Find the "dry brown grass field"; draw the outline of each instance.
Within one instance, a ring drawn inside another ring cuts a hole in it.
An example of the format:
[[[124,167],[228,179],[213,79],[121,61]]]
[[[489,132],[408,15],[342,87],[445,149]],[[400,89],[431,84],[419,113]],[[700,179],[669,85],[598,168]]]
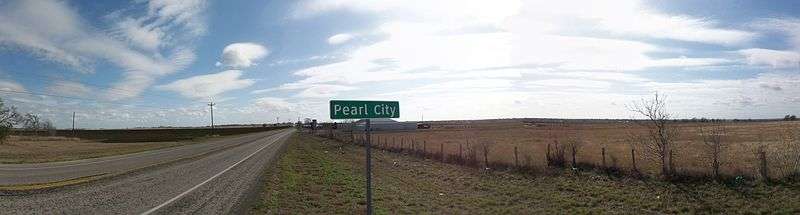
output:
[[[546,174],[518,174],[514,171],[489,171],[458,165],[441,163],[435,159],[427,159],[381,150],[372,150],[372,180],[375,214],[796,214],[800,212],[800,191],[795,183],[779,183],[769,184],[744,181],[740,184],[699,181],[695,183],[674,183],[667,181],[619,177],[588,171],[575,171],[554,169]],[[261,199],[255,202],[250,213],[255,214],[361,214],[365,205],[365,150],[352,144],[296,133],[288,141],[286,152],[281,159],[265,171]]]
[[[59,137],[14,136],[11,136],[6,143],[0,145],[0,163],[34,163],[62,161],[83,159],[100,157],[133,153],[163,148],[172,147],[196,143],[200,141],[199,139],[189,141],[169,142],[144,142],[122,143],[105,143],[77,138]]]
[[[647,132],[646,128],[634,122],[533,123],[517,120],[482,120],[478,121],[434,122],[431,129],[420,129],[416,131],[374,132],[373,143],[376,147],[398,149],[402,146],[405,152],[424,149],[427,153],[436,156],[442,150],[447,159],[466,158],[470,150],[475,150],[475,157],[480,166],[484,166],[483,145],[487,146],[488,162],[510,166],[518,165],[534,169],[540,169],[546,166],[546,153],[548,145],[558,143],[563,144],[576,139],[582,142],[575,157],[579,164],[602,166],[602,148],[606,150],[606,167],[617,167],[624,171],[632,171],[631,149],[635,148],[637,169],[644,173],[654,175],[660,173],[658,163],[646,156],[643,148],[631,145],[630,134],[642,134]],[[721,154],[721,174],[725,176],[740,176],[757,178],[759,174],[757,150],[760,146],[764,146],[766,151],[770,178],[781,178],[799,170],[796,161],[800,161],[800,122],[773,122],[727,122],[720,124],[726,131],[723,141],[727,146]],[[680,132],[675,141],[675,168],[678,174],[697,176],[706,176],[711,174],[711,163],[703,144],[699,130],[701,126],[708,126],[712,124],[687,122],[674,124]],[[348,139],[350,135],[346,131],[335,134],[341,139]],[[566,150],[567,164],[571,163],[571,151]],[[356,133],[356,139],[364,138]],[[515,162],[515,147],[518,151]]]

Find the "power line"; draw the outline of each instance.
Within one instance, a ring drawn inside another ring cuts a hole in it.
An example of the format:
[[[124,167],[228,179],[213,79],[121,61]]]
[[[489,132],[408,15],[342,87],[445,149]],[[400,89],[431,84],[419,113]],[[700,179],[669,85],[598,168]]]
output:
[[[144,114],[157,114],[151,111],[136,109],[138,107],[143,107],[167,111],[169,112],[180,111],[179,108],[172,108],[172,109],[160,107],[141,105],[123,103],[107,101],[103,101],[95,99],[68,96],[64,96],[45,93],[0,89],[0,93],[26,94],[27,95],[36,95],[70,99],[92,101],[98,103],[103,103],[121,105],[125,106],[123,112],[140,112]],[[44,103],[40,103],[36,101],[22,101],[11,99],[11,101],[36,106],[45,106],[57,109],[57,112],[64,112],[68,113],[71,112],[73,119],[71,120],[76,120],[76,114],[73,106],[72,108],[59,105],[55,105]],[[156,122],[160,119],[152,119],[147,117],[143,117],[138,122]],[[200,111],[204,108],[191,107],[183,110],[196,111]],[[95,114],[105,114],[103,113],[92,113]],[[70,119],[66,119],[68,124]],[[164,118],[160,118],[161,120],[165,120]]]

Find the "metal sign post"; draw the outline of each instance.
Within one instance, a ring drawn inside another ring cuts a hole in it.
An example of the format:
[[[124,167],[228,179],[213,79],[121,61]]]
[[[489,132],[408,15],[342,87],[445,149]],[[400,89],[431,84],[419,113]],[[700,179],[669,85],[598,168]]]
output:
[[[365,124],[365,128],[366,168],[366,210],[367,214],[371,215],[373,211],[372,203],[371,168],[371,133],[372,127],[370,118],[399,118],[399,102],[395,101],[363,101],[341,100],[330,100],[330,119],[364,119]],[[350,129],[352,133],[354,128]]]
[[[366,151],[366,193],[367,214],[370,215],[372,214],[372,200],[371,177],[371,124],[370,119],[366,119],[365,122],[366,141],[365,145]]]

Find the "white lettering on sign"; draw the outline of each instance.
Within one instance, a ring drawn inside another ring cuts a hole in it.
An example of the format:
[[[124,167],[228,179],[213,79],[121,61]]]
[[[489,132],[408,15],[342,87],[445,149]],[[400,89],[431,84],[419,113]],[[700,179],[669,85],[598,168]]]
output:
[[[334,105],[334,113],[337,114],[341,111],[342,111],[342,107],[339,105]]]
[[[397,117],[399,115],[398,111],[398,107],[393,106],[390,104],[381,104],[373,105],[371,110],[369,109],[370,105],[366,104],[360,105],[354,105],[350,106],[346,105],[334,104],[332,108],[334,115],[355,116],[366,116],[368,117],[373,116],[377,116],[391,118]]]
[[[358,108],[359,109],[359,113],[363,113],[363,114],[368,116],[370,114],[367,111],[367,106],[365,103],[363,106]]]
[[[373,109],[375,115],[387,115],[390,117],[394,117],[395,115],[395,108],[391,107],[392,106],[376,105]]]

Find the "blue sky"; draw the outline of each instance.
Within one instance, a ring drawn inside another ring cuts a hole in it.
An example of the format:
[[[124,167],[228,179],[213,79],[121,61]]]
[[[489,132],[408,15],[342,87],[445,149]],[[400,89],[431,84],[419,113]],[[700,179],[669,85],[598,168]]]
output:
[[[593,118],[626,118],[634,116],[625,105],[658,92],[667,96],[670,110],[680,118],[703,117],[728,118],[779,118],[786,114],[800,114],[800,28],[799,5],[790,1],[644,1],[628,0],[591,2],[581,1],[358,1],[346,0],[262,1],[144,0],[122,1],[0,1],[0,98],[23,111],[37,113],[63,127],[70,127],[72,112],[76,112],[79,128],[110,128],[148,126],[195,126],[209,123],[208,101],[216,102],[215,121],[219,123],[258,123],[293,120],[306,117],[327,120],[327,100],[336,99],[400,100],[402,120],[430,120],[526,117]]]

